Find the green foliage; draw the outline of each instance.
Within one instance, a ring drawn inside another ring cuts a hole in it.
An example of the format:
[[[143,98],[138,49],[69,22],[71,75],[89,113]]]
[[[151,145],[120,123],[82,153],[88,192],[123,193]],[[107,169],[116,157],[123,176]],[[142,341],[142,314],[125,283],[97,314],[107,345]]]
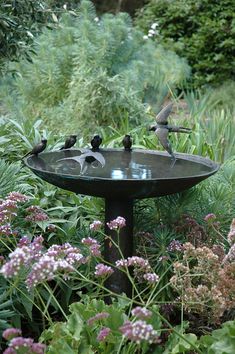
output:
[[[7,163],[3,160],[0,160],[0,196],[3,197],[5,196],[13,190],[18,191],[24,192],[30,189],[30,186],[26,183],[25,182],[25,178],[20,172],[20,166],[21,165],[12,163],[12,164]]]
[[[159,26],[156,40],[161,42],[170,47],[175,49],[178,54],[187,58],[193,70],[193,82],[194,86],[199,86],[210,83],[215,84],[231,79],[234,75],[235,26],[235,20],[234,16],[235,10],[235,4],[233,0],[202,0],[198,1],[190,0],[178,0],[174,1],[166,0],[151,0],[139,13],[137,20],[137,24],[147,32],[153,22],[157,22]]]
[[[0,52],[0,73],[3,68],[3,63],[7,60],[18,60],[21,56],[25,56],[29,61],[33,50],[31,46],[34,37],[39,32],[41,27],[47,23],[49,17],[51,17],[50,10],[47,13],[46,2],[43,0],[19,0],[15,1],[11,0],[1,0],[0,7],[0,41],[1,45]]]
[[[211,335],[206,335],[200,338],[201,345],[201,348],[205,350],[209,354],[232,354],[234,353],[235,343],[235,321],[228,321],[223,324],[221,328],[212,332]]]
[[[117,15],[105,14],[97,23],[94,7],[90,1],[84,0],[75,15],[64,15],[59,22],[58,27],[52,31],[45,29],[42,35],[38,37],[35,46],[36,55],[32,56],[32,64],[22,60],[19,64],[12,65],[12,70],[18,71],[18,76],[13,83],[15,88],[2,86],[5,93],[3,105],[10,104],[15,115],[24,114],[32,120],[39,116],[45,122],[59,130],[70,131],[83,129],[83,135],[92,128],[93,132],[98,131],[100,126],[109,124],[111,119],[115,126],[119,126],[122,119],[127,116],[132,125],[138,123],[147,116],[147,107],[153,100],[159,104],[169,91],[169,87],[173,88],[183,82],[189,74],[189,69],[185,62],[173,53],[144,40],[143,33],[133,27],[129,16],[123,12]]]

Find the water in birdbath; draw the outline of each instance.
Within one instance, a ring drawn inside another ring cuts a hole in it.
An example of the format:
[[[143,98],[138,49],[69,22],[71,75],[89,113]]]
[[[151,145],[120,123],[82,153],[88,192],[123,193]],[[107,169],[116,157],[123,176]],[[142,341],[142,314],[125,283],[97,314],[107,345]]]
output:
[[[37,158],[32,158],[31,166],[45,171],[49,171],[69,178],[79,176],[86,178],[114,179],[115,180],[139,180],[173,178],[179,177],[182,178],[190,176],[199,176],[209,172],[211,168],[208,165],[195,162],[188,159],[180,158],[173,162],[169,156],[165,155],[156,155],[138,151],[129,152],[116,150],[114,151],[101,151],[96,154],[102,155],[102,163],[99,162],[99,159],[91,162],[86,162],[84,158],[82,164],[73,158],[84,156],[79,150],[71,150],[69,151],[63,151],[46,153]]]

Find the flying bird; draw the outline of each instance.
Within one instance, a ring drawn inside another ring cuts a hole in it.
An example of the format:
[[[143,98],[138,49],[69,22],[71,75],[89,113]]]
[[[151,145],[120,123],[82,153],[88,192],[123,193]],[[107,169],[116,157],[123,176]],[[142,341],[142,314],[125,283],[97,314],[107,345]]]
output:
[[[47,143],[47,139],[43,138],[42,138],[40,143],[34,146],[32,150],[24,155],[21,159],[25,158],[27,156],[32,155],[36,155],[36,156],[40,153],[45,150]]]
[[[126,134],[122,141],[122,143],[125,149],[125,151],[129,151],[131,150],[132,142],[131,136],[127,134],[127,136]]]
[[[99,151],[99,146],[100,146],[102,142],[102,138],[98,135],[95,135],[92,139],[91,141],[92,151]]]
[[[172,110],[173,105],[174,104],[170,103],[161,110],[156,117],[156,120],[157,124],[149,129],[150,131],[154,131],[157,136],[159,141],[164,148],[171,156],[174,160],[176,159],[171,146],[169,139],[169,133],[173,132],[190,133],[191,129],[169,125],[168,124],[168,118]]]
[[[70,135],[65,141],[64,145],[60,148],[60,150],[67,149],[68,149],[75,145],[75,144],[77,140],[77,135]]]

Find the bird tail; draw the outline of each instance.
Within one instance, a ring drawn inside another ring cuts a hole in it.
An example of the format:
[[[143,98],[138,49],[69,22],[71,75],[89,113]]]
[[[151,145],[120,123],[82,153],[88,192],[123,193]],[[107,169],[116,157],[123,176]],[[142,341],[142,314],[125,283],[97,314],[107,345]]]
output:
[[[31,152],[28,152],[19,159],[22,160],[29,155],[30,155]]]

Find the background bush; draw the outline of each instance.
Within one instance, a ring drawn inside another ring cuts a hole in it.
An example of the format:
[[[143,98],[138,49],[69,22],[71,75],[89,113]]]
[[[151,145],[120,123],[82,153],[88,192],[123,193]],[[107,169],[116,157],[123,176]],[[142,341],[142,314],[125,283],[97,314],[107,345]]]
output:
[[[98,19],[93,4],[88,1],[83,1],[75,15],[67,14],[60,19],[57,30],[44,30],[42,35],[38,37],[34,47],[36,54],[32,56],[32,63],[24,61],[12,65],[11,69],[17,72],[18,76],[13,82],[13,91],[11,86],[2,88],[7,97],[7,101],[11,103],[11,110],[18,116],[23,115],[33,119],[39,116],[51,126],[56,127],[61,131],[77,129],[96,129],[100,126],[112,123],[115,127],[119,125],[122,118],[128,117],[131,123],[138,123],[147,116],[148,105],[153,101],[160,105],[163,99],[175,86],[179,86],[189,75],[190,71],[188,65],[174,53],[143,39],[143,33],[133,28],[130,17],[124,13],[116,15],[107,14]]]
[[[180,56],[187,58],[193,70],[193,82],[194,86],[199,86],[205,84],[218,84],[234,77],[235,24],[235,2],[232,0],[202,0],[198,1],[190,0],[177,0],[173,1],[167,0],[152,0],[139,13],[137,19],[137,23],[143,30],[147,31],[153,22],[158,22],[159,35],[156,39],[175,49]]]

